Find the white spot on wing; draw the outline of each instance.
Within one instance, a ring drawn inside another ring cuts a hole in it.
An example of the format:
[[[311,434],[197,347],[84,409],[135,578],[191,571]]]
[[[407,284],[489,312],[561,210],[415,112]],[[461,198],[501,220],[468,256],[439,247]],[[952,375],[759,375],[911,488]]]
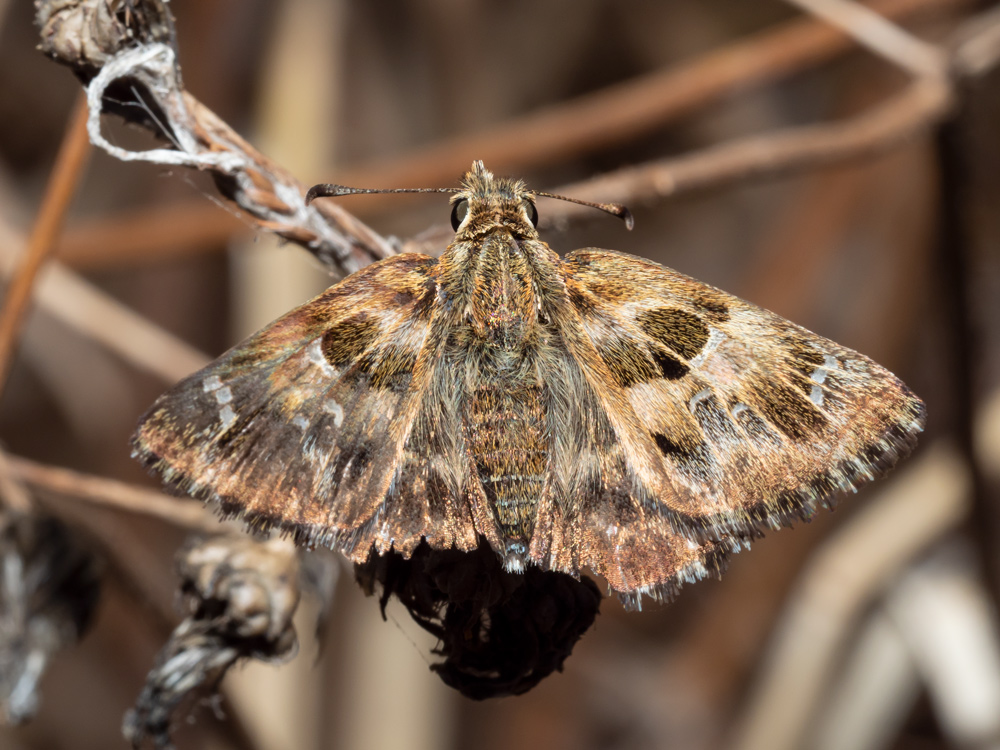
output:
[[[823,392],[819,385],[813,385],[810,394],[810,399],[815,405],[820,406],[823,404]]]
[[[331,414],[334,418],[335,427],[339,428],[343,421],[343,409],[337,401],[333,399],[329,399],[324,404],[323,409],[326,413]]]
[[[322,349],[322,339],[320,336],[307,346],[307,355],[310,362],[320,368],[326,375],[333,375],[335,371],[323,354]]]
[[[221,405],[229,404],[232,400],[232,394],[231,390],[228,386],[224,386],[215,391],[215,400]]]
[[[303,416],[299,415],[292,420],[294,425],[298,427],[303,430],[305,430],[308,428],[309,424],[308,420]]]
[[[726,335],[719,330],[714,328],[710,328],[710,334],[708,340],[700,353],[688,362],[690,366],[696,368],[701,367],[706,360],[710,357],[722,342],[726,339]]]
[[[825,355],[823,365],[819,366],[811,373],[810,378],[814,383],[821,385],[825,382],[830,372],[839,369],[839,364],[838,360],[830,355]]]
[[[236,415],[231,406],[227,404],[220,409],[219,414],[223,429],[228,429],[233,425],[236,420]]]
[[[711,396],[712,392],[711,388],[704,388],[692,397],[689,402],[689,409],[693,415],[695,412],[697,407],[700,402],[705,400]]]
[[[203,388],[205,392],[210,392],[219,389],[222,385],[221,379],[217,375],[211,375],[203,380]]]

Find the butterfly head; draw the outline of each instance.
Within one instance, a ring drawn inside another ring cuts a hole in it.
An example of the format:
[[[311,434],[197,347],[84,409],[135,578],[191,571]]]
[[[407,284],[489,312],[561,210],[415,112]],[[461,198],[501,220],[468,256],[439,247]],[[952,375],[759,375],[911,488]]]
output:
[[[451,219],[457,241],[471,240],[500,230],[507,232],[519,239],[534,239],[538,237],[536,229],[538,217],[533,194],[521,180],[493,176],[492,172],[486,169],[482,161],[476,161],[462,181],[462,186],[451,199],[452,210]]]
[[[520,180],[494,176],[492,172],[486,169],[482,161],[477,160],[463,178],[461,188],[408,188],[378,189],[356,188],[330,183],[318,184],[309,189],[304,199],[307,205],[317,198],[364,194],[391,193],[452,193],[452,225],[456,232],[456,241],[474,240],[499,230],[505,231],[517,239],[537,239],[538,214],[535,205],[536,197],[549,197],[598,209],[621,218],[629,230],[635,223],[627,206],[615,203],[596,203],[544,192],[528,190],[524,182]]]

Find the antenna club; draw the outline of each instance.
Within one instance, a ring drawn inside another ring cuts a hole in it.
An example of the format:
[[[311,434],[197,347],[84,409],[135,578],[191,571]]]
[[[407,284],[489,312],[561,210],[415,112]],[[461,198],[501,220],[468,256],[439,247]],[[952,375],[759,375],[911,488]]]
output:
[[[317,198],[322,197],[334,197],[346,194],[349,194],[350,189],[340,185],[325,183],[312,186],[307,192],[305,198],[306,205],[308,205]]]
[[[629,231],[633,230],[635,222],[631,211],[625,206],[621,204],[612,204],[618,209],[615,213],[624,221],[627,230]]]

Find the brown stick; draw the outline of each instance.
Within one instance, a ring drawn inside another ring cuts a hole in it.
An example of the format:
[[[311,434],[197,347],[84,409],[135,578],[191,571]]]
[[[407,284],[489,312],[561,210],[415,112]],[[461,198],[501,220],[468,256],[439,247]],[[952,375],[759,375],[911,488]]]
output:
[[[173,382],[208,364],[211,358],[150,321],[67,269],[58,260],[48,263],[45,273],[35,285],[34,302],[39,308],[83,336],[105,346],[126,361],[140,369],[152,373],[168,382]],[[0,217],[0,278],[13,277],[19,249],[27,245],[26,239]]]
[[[31,511],[32,505],[32,499],[30,494],[19,479],[14,476],[11,469],[9,458],[4,450],[0,450],[0,502],[8,509],[18,514],[25,514]]]
[[[347,171],[336,182],[361,187],[448,186],[468,168],[473,159],[482,159],[494,172],[561,162],[571,157],[636,138],[733,93],[798,72],[853,48],[857,40],[819,20],[802,18],[759,33],[679,65],[530,113],[492,128],[436,144],[406,157]],[[901,18],[923,10],[958,5],[952,0],[873,0],[871,9],[886,17]]]
[[[68,208],[82,174],[90,149],[86,125],[87,119],[86,99],[80,96],[68,123],[24,257],[8,288],[0,316],[0,389],[2,389],[11,366],[19,335],[39,272],[52,254]]]
[[[943,118],[951,105],[951,91],[947,82],[931,78],[917,81],[888,101],[847,121],[774,131],[766,135],[739,139],[683,157],[648,163],[638,167],[623,170],[586,182],[561,187],[557,191],[576,198],[632,204],[764,177],[772,178],[876,153],[928,129]],[[581,213],[575,204],[560,204],[548,214],[559,218]]]
[[[222,530],[220,523],[207,512],[202,504],[196,501],[169,497],[159,492],[141,487],[65,469],[42,464],[20,457],[8,456],[8,465],[12,477],[34,488],[74,498],[113,509],[155,517],[189,530],[216,533]]]
[[[914,36],[872,9],[852,0],[785,0],[791,4],[845,31],[860,44],[887,60],[907,71],[914,77],[945,74],[945,56],[942,50]]]

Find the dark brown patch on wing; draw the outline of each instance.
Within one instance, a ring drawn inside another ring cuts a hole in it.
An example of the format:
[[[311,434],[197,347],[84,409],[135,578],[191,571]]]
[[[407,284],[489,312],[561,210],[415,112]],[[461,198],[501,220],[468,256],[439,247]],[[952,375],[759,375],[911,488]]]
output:
[[[721,293],[715,294],[703,290],[694,295],[692,301],[712,322],[719,323],[723,323],[729,320],[730,316],[730,312],[728,307],[725,302]]]
[[[671,466],[691,480],[704,483],[710,481],[710,458],[707,446],[702,442],[695,442],[688,439],[673,439],[660,432],[652,433],[653,439],[661,453]]]
[[[659,450],[664,456],[681,455],[686,453],[685,449],[678,443],[672,440],[661,433],[654,433],[652,436]]]
[[[619,386],[626,388],[636,384],[662,378],[669,379],[678,379],[688,373],[688,367],[665,350],[658,349],[650,352],[644,345],[623,337],[615,336],[606,341],[599,349],[600,356],[608,367]]]
[[[595,305],[593,301],[577,287],[571,286],[566,290],[569,300],[575,309],[582,315],[586,316],[594,311]]]
[[[786,435],[796,441],[805,441],[815,436],[827,426],[827,419],[809,399],[781,381],[773,380],[768,382],[753,381],[747,384],[746,392],[751,406],[755,407],[764,418]]]
[[[670,380],[674,380],[684,377],[689,371],[688,366],[669,353],[664,350],[658,349],[653,349],[652,354],[653,360],[659,368],[663,378]]]
[[[416,363],[416,356],[413,350],[389,344],[375,348],[364,356],[358,363],[358,372],[369,377],[370,386],[378,389],[389,390],[400,393],[406,390],[412,379],[413,369]]]
[[[778,430],[767,422],[752,408],[740,401],[738,397],[734,397],[728,404],[729,413],[733,416],[734,423],[745,433],[746,437],[762,446],[778,446],[784,441]]]
[[[629,280],[616,278],[612,276],[595,276],[586,280],[586,286],[591,293],[606,301],[617,301],[632,298],[635,294],[635,287]]]
[[[677,308],[666,307],[643,312],[638,319],[639,325],[646,334],[663,344],[687,360],[695,358],[703,349],[709,338],[709,329],[699,316]]]
[[[626,388],[635,384],[659,378],[659,372],[648,355],[645,347],[631,340],[621,337],[612,337],[599,348],[599,353],[619,386]]]
[[[412,310],[413,315],[423,315],[434,300],[437,288],[435,281],[432,277],[422,277],[419,283],[406,287],[397,289],[393,296],[393,303],[399,307],[413,305]]]
[[[266,406],[257,404],[252,408],[235,411],[235,418],[230,426],[221,432],[215,441],[220,451],[239,450],[241,446],[249,441],[248,432],[251,426],[258,420],[268,418]]]
[[[804,375],[808,377],[819,367],[824,365],[826,358],[823,352],[812,346],[806,341],[792,338],[789,342],[788,347],[792,355],[792,363],[795,368]]]
[[[371,462],[372,456],[372,452],[368,445],[362,444],[351,454],[347,454],[347,477],[351,482],[361,478]]]
[[[322,337],[321,347],[324,357],[333,367],[340,369],[351,363],[369,347],[377,337],[379,329],[376,323],[363,317],[352,317],[338,323],[325,332]]]

